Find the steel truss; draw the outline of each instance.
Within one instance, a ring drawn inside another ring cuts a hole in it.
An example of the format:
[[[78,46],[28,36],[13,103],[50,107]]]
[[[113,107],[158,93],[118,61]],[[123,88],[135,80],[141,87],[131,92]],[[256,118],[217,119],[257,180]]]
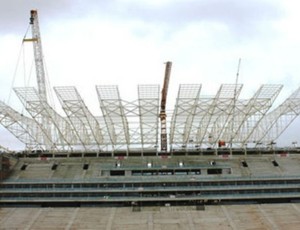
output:
[[[36,89],[32,87],[23,87],[19,88],[14,88],[14,90],[28,112],[36,122],[43,133],[44,139],[47,141],[46,146],[50,146],[50,150],[72,150],[73,146],[78,146],[81,144],[78,140],[78,138],[75,134],[70,124],[53,109],[46,101],[41,99]]]
[[[86,151],[91,150],[102,150],[104,143],[102,132],[99,124],[97,120],[88,109],[81,97],[76,88],[71,86],[69,87],[53,87],[61,104],[63,109],[67,116],[82,145]]]
[[[193,84],[194,85],[189,85],[179,85],[178,95],[176,101],[174,112],[172,116],[170,128],[170,149],[185,147],[188,143],[193,142],[193,139],[190,140],[190,134],[195,116],[195,113],[197,109],[201,88],[201,85]]]
[[[138,85],[138,103],[139,113],[140,133],[140,137],[142,150],[142,154],[145,151],[152,151],[157,149],[158,145],[158,133],[159,129],[158,125],[159,119],[159,85]]]
[[[295,91],[280,105],[275,109],[264,116],[261,122],[253,136],[254,136],[259,143],[272,145],[275,144],[275,140],[283,133],[296,118],[300,113],[300,87]]]
[[[35,88],[14,88],[15,92],[32,118],[27,117],[17,112],[4,103],[0,101],[0,123],[23,143],[25,144],[27,149],[40,149],[57,151],[64,150],[70,151],[75,150],[89,151],[94,150],[130,152],[137,151],[142,154],[148,151],[158,151],[160,134],[159,130],[159,85],[138,85],[138,100],[129,102],[121,99],[117,86],[96,86],[97,93],[102,115],[95,117],[88,109],[75,87],[55,87],[55,91],[66,114],[67,118],[61,116],[44,100],[40,96]],[[209,147],[215,148],[221,141],[232,147],[245,147],[249,144],[256,145],[272,143],[276,140],[300,113],[300,87],[279,106],[271,112],[268,112],[282,89],[283,85],[262,85],[250,99],[238,99],[242,89],[242,85],[230,84],[222,84],[215,96],[200,96],[202,85],[180,85],[169,128],[169,147],[171,151],[178,149],[188,150]]]
[[[220,142],[227,143],[231,148],[233,144],[239,147],[243,146],[249,141],[252,134],[259,124],[261,120],[270,108],[282,88],[282,85],[262,85],[251,99],[238,99],[240,93],[243,85],[230,84],[222,85],[215,96],[199,96],[201,85],[180,85],[178,95],[171,123],[170,136],[170,149],[183,148],[216,147]]]
[[[146,151],[156,151],[158,147],[158,137],[159,99],[159,85],[138,85],[138,100],[129,102],[130,101],[121,100],[117,86],[96,86],[100,106],[112,145],[112,150],[126,150],[127,154],[130,151],[140,151],[142,154]]]
[[[128,121],[125,115],[125,110],[120,97],[118,87],[110,85],[111,86],[96,86],[96,88],[101,110],[106,124],[112,145],[113,150],[122,148],[126,147],[127,154],[129,150],[130,140]]]
[[[213,121],[212,127],[210,128],[209,139],[209,144],[212,144],[214,147],[220,140],[225,141],[221,137],[226,130],[231,129],[235,121],[236,108],[238,103],[238,98],[242,89],[243,85],[237,84],[239,85],[222,85],[221,87],[218,101],[216,105],[215,114],[213,115],[211,120]],[[226,141],[230,144],[232,140],[231,138]]]
[[[199,118],[195,120],[193,127],[192,134],[195,138],[194,142],[198,146],[206,146],[211,147],[215,145],[223,131],[230,125],[232,120],[234,119],[234,115],[233,111],[235,107],[237,98],[241,91],[243,85],[229,84],[223,84],[219,89],[215,97],[201,97],[198,104],[198,108],[196,111],[196,116],[199,116]]]
[[[25,116],[26,115],[21,114],[13,109],[9,106],[4,103],[5,102],[0,101],[0,123],[20,141],[26,145],[26,149],[45,149],[44,143],[48,143],[43,138],[42,132],[36,123],[33,119]]]
[[[238,147],[245,147],[246,144],[254,141],[252,135],[255,131],[259,125],[261,120],[269,110],[282,89],[282,85],[264,84],[258,90],[251,99],[243,100],[238,100],[234,112],[234,119],[231,126],[224,134],[221,139],[226,141],[226,143],[229,139],[232,143]]]

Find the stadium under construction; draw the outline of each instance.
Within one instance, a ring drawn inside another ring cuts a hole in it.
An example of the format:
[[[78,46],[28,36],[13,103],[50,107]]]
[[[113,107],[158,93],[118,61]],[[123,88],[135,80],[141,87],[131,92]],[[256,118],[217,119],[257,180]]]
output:
[[[201,84],[180,85],[174,108],[171,112],[166,110],[168,87],[171,74],[172,62],[166,62],[162,89],[157,85],[138,85],[138,100],[130,101],[123,100],[116,85],[96,85],[96,91],[98,96],[100,116],[95,116],[90,112],[76,88],[69,86],[53,88],[66,115],[61,115],[48,103],[40,33],[39,28],[37,10],[32,10],[30,16],[32,36],[23,40],[33,44],[38,88],[30,87],[19,87],[13,89],[27,111],[28,117],[0,101],[0,123],[27,147],[22,152],[11,152],[3,147],[0,157],[1,163],[0,206],[23,205],[60,206],[131,206],[138,211],[142,206],[153,205],[193,205],[202,210],[205,204],[250,202],[254,203],[299,201],[300,197],[300,150],[296,146],[286,149],[276,147],[276,141],[300,113],[300,87],[276,108],[272,107],[283,86],[272,84],[262,85],[251,98],[240,99],[243,84],[222,84],[215,95],[201,95]]]

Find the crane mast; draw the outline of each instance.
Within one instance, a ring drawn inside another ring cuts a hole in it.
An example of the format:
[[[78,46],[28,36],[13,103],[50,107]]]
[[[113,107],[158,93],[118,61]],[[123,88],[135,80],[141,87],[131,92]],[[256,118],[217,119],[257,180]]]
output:
[[[166,112],[166,105],[167,95],[169,83],[170,76],[171,72],[172,62],[168,61],[167,63],[166,61],[165,72],[163,87],[161,94],[161,108],[159,118],[160,116],[161,126],[161,150],[162,152],[166,152],[167,150],[167,131]]]
[[[35,61],[37,79],[38,91],[40,97],[43,101],[47,101],[47,95],[46,86],[45,73],[43,60],[43,56],[41,40],[39,25],[38,19],[38,15],[37,10],[31,10],[30,13],[30,22],[32,33],[32,38],[27,39],[25,38],[22,40],[25,42],[33,42],[34,55]]]

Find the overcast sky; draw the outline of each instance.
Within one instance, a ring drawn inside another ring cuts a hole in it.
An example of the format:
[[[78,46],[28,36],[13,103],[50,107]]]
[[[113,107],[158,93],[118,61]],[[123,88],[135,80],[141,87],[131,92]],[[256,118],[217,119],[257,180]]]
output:
[[[1,78],[0,99],[21,110],[11,91],[12,86],[35,85],[35,79],[30,70],[32,63],[28,57],[32,52],[32,47],[28,44],[22,47],[22,41],[29,24],[29,13],[31,9],[38,9],[43,48],[48,76],[51,86],[76,86],[88,106],[96,116],[100,114],[95,85],[110,84],[118,85],[122,99],[132,100],[137,98],[137,84],[163,84],[164,61],[172,61],[173,65],[169,93],[169,110],[173,107],[179,84],[192,83],[202,84],[202,94],[214,95],[222,83],[235,83],[238,61],[240,57],[242,61],[238,83],[244,84],[241,98],[250,98],[261,84],[283,84],[284,87],[276,103],[279,104],[299,86],[300,66],[299,68],[300,53],[299,12],[300,2],[295,0],[142,0],[115,0],[105,1],[91,0],[87,1],[77,0],[43,1],[39,0],[12,0],[0,2],[0,74]],[[300,138],[296,131],[300,126],[297,120],[285,135],[289,137],[287,145],[292,141],[300,142]],[[0,145],[11,146],[11,140],[2,134]]]

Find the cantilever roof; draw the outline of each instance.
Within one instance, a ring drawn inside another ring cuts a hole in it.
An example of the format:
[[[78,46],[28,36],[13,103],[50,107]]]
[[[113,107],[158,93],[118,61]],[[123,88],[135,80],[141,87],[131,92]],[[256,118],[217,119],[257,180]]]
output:
[[[31,117],[25,117],[15,113],[2,113],[1,122],[5,127],[30,148],[38,148],[52,150],[60,150],[107,151],[121,150],[159,151],[160,141],[160,126],[159,119],[160,97],[160,85],[138,85],[138,98],[132,102],[122,99],[117,85],[98,85],[96,91],[98,96],[100,116],[96,116],[90,112],[81,96],[75,87],[67,86],[54,88],[66,116],[61,115],[45,101],[40,98],[35,88],[15,88],[16,93]],[[255,145],[259,143],[273,143],[300,113],[300,107],[299,88],[279,107],[271,111],[272,106],[283,86],[271,84],[262,85],[251,98],[241,98],[242,84],[222,84],[215,95],[209,96],[201,95],[202,84],[184,84],[179,86],[177,98],[173,110],[168,113],[168,144],[170,150],[216,147],[219,141],[234,147],[242,147],[249,144]],[[14,120],[20,124],[29,121],[37,127],[34,131],[29,126],[23,125],[22,136],[20,129],[15,129],[6,122]]]

